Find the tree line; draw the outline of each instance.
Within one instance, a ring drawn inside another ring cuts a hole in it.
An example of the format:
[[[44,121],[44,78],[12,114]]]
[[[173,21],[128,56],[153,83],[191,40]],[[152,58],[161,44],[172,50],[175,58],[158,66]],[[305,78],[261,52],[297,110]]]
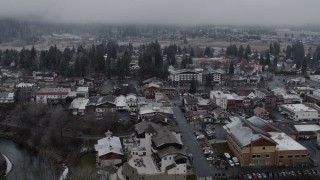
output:
[[[57,46],[52,46],[47,50],[42,50],[38,51],[35,47],[28,49],[24,48],[20,51],[9,49],[2,51],[0,49],[0,64],[3,66],[12,66],[18,69],[25,69],[31,71],[55,71],[62,75],[71,77],[72,76],[84,76],[91,72],[103,73],[110,77],[115,76],[123,77],[130,74],[129,65],[131,61],[131,55],[133,52],[133,48],[131,44],[119,46],[116,41],[110,41],[107,43],[103,43],[89,47],[85,47],[80,44],[77,48],[73,47],[72,48],[68,47],[62,50],[58,49]]]

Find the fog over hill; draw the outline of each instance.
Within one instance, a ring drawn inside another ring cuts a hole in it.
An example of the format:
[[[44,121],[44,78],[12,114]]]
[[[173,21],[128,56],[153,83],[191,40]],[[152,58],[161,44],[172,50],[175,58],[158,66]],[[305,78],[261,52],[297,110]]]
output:
[[[320,4],[320,0],[309,0],[305,1],[299,0],[2,0],[0,3],[0,18],[12,18],[26,20],[46,22],[65,23],[95,23],[118,24],[157,24],[180,25],[217,24],[254,25],[319,25],[320,14],[318,10]]]

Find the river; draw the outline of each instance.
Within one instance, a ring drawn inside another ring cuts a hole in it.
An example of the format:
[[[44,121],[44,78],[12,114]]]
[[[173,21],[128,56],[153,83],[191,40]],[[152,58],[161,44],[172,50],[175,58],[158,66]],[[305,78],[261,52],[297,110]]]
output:
[[[39,169],[44,169],[40,166],[43,166],[39,159],[41,159],[36,155],[32,154],[28,151],[22,147],[17,145],[13,142],[11,140],[1,139],[0,140],[0,153],[2,153],[6,155],[9,159],[13,165],[13,168],[7,176],[6,179],[11,180],[35,180],[39,179],[39,173],[40,175]]]

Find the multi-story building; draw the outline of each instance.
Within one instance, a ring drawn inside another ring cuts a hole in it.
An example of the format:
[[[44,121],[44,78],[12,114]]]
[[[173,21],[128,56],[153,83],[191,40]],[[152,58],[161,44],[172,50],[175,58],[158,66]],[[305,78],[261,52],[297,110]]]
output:
[[[124,157],[124,153],[121,142],[119,137],[113,136],[112,137],[112,133],[109,131],[105,133],[106,135],[106,137],[102,139],[98,140],[97,144],[94,146],[97,153],[97,165],[100,167],[111,166],[116,165],[122,163],[122,158]]]
[[[14,103],[15,101],[14,96],[15,98],[15,94],[14,93],[6,92],[0,92],[0,104],[5,104]]]
[[[87,107],[87,111],[100,113],[105,112],[115,112],[116,110],[116,96],[110,95],[106,95],[108,96],[98,96],[90,97],[86,109]]]
[[[320,109],[320,107],[315,104],[307,103],[303,104],[284,104],[279,107],[279,110],[282,111],[288,115],[289,117],[290,118],[296,121],[303,120],[309,120],[320,119],[320,113],[319,115]]]
[[[172,180],[185,180],[187,172],[187,158],[186,151],[181,139],[181,135],[179,131],[175,130],[176,128],[165,127],[149,122],[142,122],[135,125],[135,137],[130,138],[130,142],[124,138],[125,146],[132,156],[123,166],[118,169],[117,174],[117,178],[120,180],[137,180],[141,179],[148,180],[159,180],[163,179]],[[130,143],[134,145],[129,145]]]
[[[170,74],[168,78],[173,83],[188,83],[192,81],[193,80],[197,81],[198,83],[202,83],[202,72],[196,71],[197,70],[184,69],[181,69],[177,70],[173,70],[169,71]]]
[[[136,94],[131,93],[127,95],[126,98],[126,102],[129,108],[129,112],[130,111],[136,112],[137,110],[137,98]]]
[[[308,150],[303,146],[289,136],[279,130],[270,124],[269,124],[260,118],[255,116],[248,119],[243,119],[235,118],[234,121],[223,127],[227,130],[227,142],[230,149],[235,156],[239,159],[241,166],[294,166],[309,163],[309,157]]]
[[[227,109],[228,101],[227,96],[221,91],[210,91],[210,97],[214,102],[216,105],[225,110]]]
[[[41,88],[40,90],[36,92],[36,102],[38,103],[51,104],[64,103],[66,98],[68,97],[68,95],[71,91],[71,89],[69,88]]]

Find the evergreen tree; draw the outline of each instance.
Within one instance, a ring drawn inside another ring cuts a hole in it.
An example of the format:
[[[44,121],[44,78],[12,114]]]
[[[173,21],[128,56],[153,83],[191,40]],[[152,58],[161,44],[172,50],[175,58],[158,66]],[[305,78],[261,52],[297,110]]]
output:
[[[259,64],[261,65],[265,65],[265,60],[263,54],[260,55]]]
[[[209,47],[206,47],[204,51],[204,55],[208,57],[208,58],[212,58],[213,56],[213,49]]]
[[[234,74],[234,66],[232,60],[229,66],[229,74]]]
[[[190,53],[190,57],[194,57],[195,55],[194,49],[192,48],[191,47]]]
[[[307,58],[304,58],[302,62],[301,70],[302,74],[304,74],[305,75],[307,71]]]
[[[274,71],[277,71],[278,57],[279,56],[275,56],[274,60],[273,61],[273,67]]]
[[[193,94],[197,92],[197,83],[195,79],[196,78],[193,78],[190,83],[190,86],[189,93]]]
[[[252,52],[251,51],[251,50],[249,43],[246,47],[245,51],[244,56],[245,59],[249,60],[249,56],[250,56]]]
[[[269,51],[272,55],[273,55],[275,51],[274,48],[273,44],[271,43],[270,42]]]
[[[212,74],[208,73],[210,74],[207,74],[206,83],[206,87],[211,87],[212,85],[213,77],[212,79]]]
[[[238,54],[237,55],[240,60],[244,57],[244,49],[242,45],[240,45],[238,52]]]
[[[271,66],[270,65],[271,63],[270,54],[268,50],[266,53],[265,65]]]
[[[287,45],[286,52],[286,59],[290,59],[292,55],[292,49],[290,45]]]

